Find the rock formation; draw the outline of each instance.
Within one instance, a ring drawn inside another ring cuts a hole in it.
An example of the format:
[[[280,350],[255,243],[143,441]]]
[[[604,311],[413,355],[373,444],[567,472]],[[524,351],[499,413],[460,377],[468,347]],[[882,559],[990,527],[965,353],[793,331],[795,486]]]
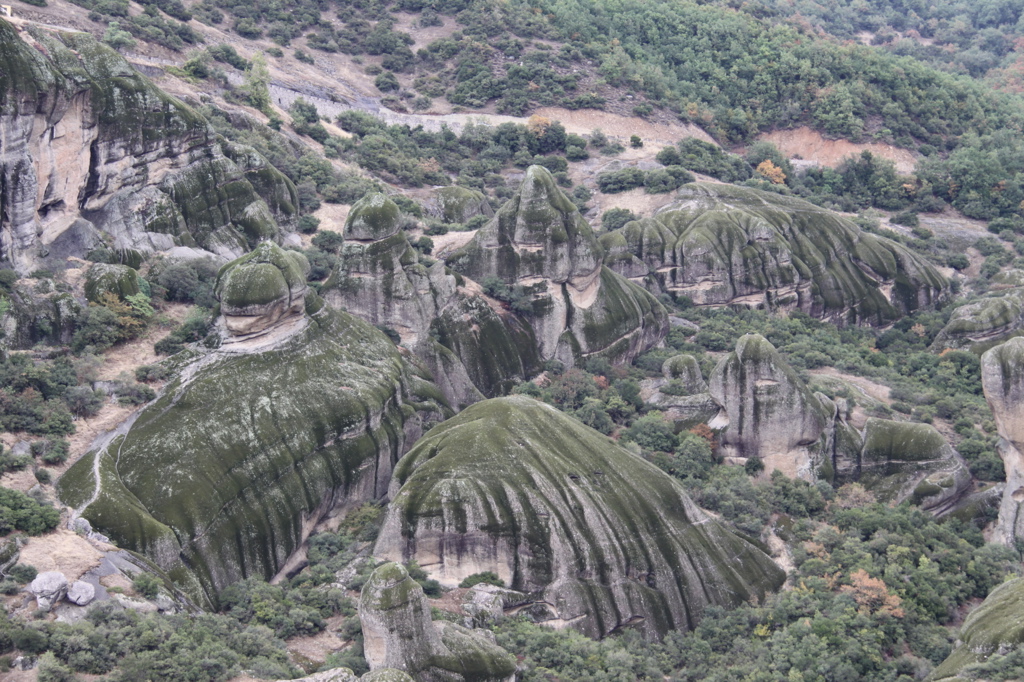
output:
[[[1024,539],[1024,516],[1021,512],[1024,501],[1024,338],[1018,337],[992,348],[981,356],[981,375],[984,393],[993,414],[1000,439],[998,449],[1004,464],[1006,480],[994,541],[1013,546],[1017,539]]]
[[[279,232],[278,221],[293,223],[297,201],[293,184],[250,148],[220,144],[205,120],[193,110],[156,88],[114,51],[83,32],[52,34],[34,27],[20,33],[10,24],[0,19],[0,63],[5,64],[0,80],[0,188],[4,210],[0,216],[0,258],[24,274],[50,263],[61,264],[68,255],[80,256],[107,240],[115,247],[157,252],[177,246],[197,246],[224,257],[236,257]]]
[[[443,263],[437,262],[428,268],[418,262],[418,257],[401,228],[401,213],[398,206],[384,194],[373,193],[354,203],[344,226],[345,242],[342,249],[340,263],[323,287],[324,298],[330,304],[353,313],[377,325],[389,327],[399,333],[405,345],[414,349],[422,343],[432,321],[456,293],[456,278],[447,273]]]
[[[719,411],[719,406],[711,396],[696,359],[692,355],[680,354],[667,359],[663,364],[661,378],[648,379],[641,382],[641,395],[645,401],[661,410],[666,418],[674,422],[677,428],[687,428],[711,420]]]
[[[491,217],[495,214],[486,197],[482,192],[459,186],[441,187],[434,192],[433,205],[427,207],[437,216],[446,223],[465,223],[475,216]]]
[[[931,265],[897,243],[863,232],[851,221],[801,200],[732,185],[695,183],[680,188],[677,201],[659,210],[653,219],[635,221],[601,238],[610,268],[655,290],[688,297],[699,305],[739,304],[783,310],[795,309],[838,323],[883,323],[943,298],[948,292],[948,284]]]
[[[930,682],[937,682],[967,679],[959,676],[960,672],[969,665],[986,661],[994,654],[1006,655],[1024,644],[1024,578],[1014,578],[993,589],[984,602],[969,614],[961,627],[955,649],[926,679]],[[979,679],[973,675],[968,679]]]
[[[196,599],[214,601],[217,590],[246,576],[274,577],[320,519],[332,511],[384,496],[394,464],[421,432],[450,413],[436,387],[382,333],[352,315],[318,306],[312,296],[309,309],[317,311],[288,326],[287,333],[225,343],[219,350],[192,351],[182,362],[182,370],[158,399],[111,436],[103,446],[81,458],[57,483],[61,499],[121,546],[145,554]]]
[[[540,357],[545,360],[555,358],[570,366],[579,358],[599,354],[615,361],[627,361],[659,342],[668,331],[667,313],[652,295],[602,265],[604,253],[594,234],[573,203],[560,191],[549,171],[539,166],[530,166],[519,192],[511,198],[466,246],[452,254],[447,261],[454,270],[480,283],[493,277],[508,287],[522,287],[523,295],[531,297],[534,308],[529,320],[536,336]]]
[[[814,394],[765,338],[754,333],[741,336],[735,351],[720,360],[709,381],[711,395],[722,409],[708,425],[720,431],[721,454],[738,462],[755,456],[763,460],[767,471],[779,470],[789,476],[813,480],[820,478],[835,483],[860,482],[886,502],[911,501],[934,513],[948,512],[970,487],[970,475],[964,460],[931,425],[871,418],[861,433],[849,424],[843,407],[822,394]]]
[[[289,317],[300,316],[304,313],[307,290],[306,277],[309,271],[309,264],[301,253],[294,251],[285,251],[272,242],[263,242],[252,252],[223,266],[218,274],[215,290],[221,305],[221,313],[228,332],[233,335],[242,336],[260,333]]]
[[[72,603],[81,606],[85,606],[91,603],[95,599],[96,589],[92,584],[81,580],[78,580],[71,584],[66,595],[67,600]]]
[[[499,682],[515,680],[516,659],[495,643],[490,631],[469,629],[444,621],[433,622],[430,617],[430,607],[420,585],[411,578],[403,567],[396,563],[386,563],[375,570],[362,589],[359,608],[366,657],[372,672],[385,667],[407,672],[421,682]]]
[[[732,458],[761,458],[769,472],[777,468],[789,476],[814,480],[822,463],[822,438],[831,415],[768,341],[758,334],[747,334],[740,338],[734,351],[720,361],[710,378],[710,394],[723,409],[710,426],[722,430],[720,439],[722,455]]]
[[[95,303],[100,303],[105,294],[112,294],[123,301],[127,296],[140,293],[139,277],[136,270],[125,265],[116,265],[100,263],[94,263],[87,272],[84,287],[84,291],[87,301]]]
[[[392,486],[392,499],[375,554],[398,562],[413,559],[444,584],[455,585],[471,574],[492,570],[513,589],[540,603],[552,624],[570,624],[593,636],[603,636],[623,626],[633,625],[652,638],[673,629],[694,627],[706,606],[735,604],[777,588],[785,576],[758,548],[730,532],[694,505],[671,476],[552,407],[521,395],[480,402],[430,431],[397,466]]]
[[[945,348],[956,348],[967,347],[973,344],[986,344],[1002,340],[1024,327],[1024,272],[1017,270],[1000,273],[992,278],[994,290],[978,300],[970,302],[955,309],[946,325],[934,339],[933,348],[940,351]]]

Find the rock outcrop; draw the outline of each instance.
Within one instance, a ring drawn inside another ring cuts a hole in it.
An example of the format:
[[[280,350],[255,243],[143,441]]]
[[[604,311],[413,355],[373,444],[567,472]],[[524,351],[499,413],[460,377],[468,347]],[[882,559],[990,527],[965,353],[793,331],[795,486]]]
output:
[[[375,554],[398,562],[413,559],[444,584],[455,585],[468,576],[483,571],[494,571],[511,589],[527,594],[554,624],[568,624],[598,638],[624,626],[634,626],[653,639],[673,629],[694,627],[706,606],[735,604],[777,588],[785,576],[769,557],[697,508],[669,475],[552,407],[521,395],[480,402],[430,431],[398,465],[392,484],[392,499]]]
[[[305,257],[297,251],[285,251],[272,242],[263,242],[252,252],[223,266],[218,274],[215,290],[221,305],[221,313],[228,332],[236,336],[258,334],[290,317],[304,315],[307,290],[306,277],[310,267]]]
[[[1024,644],[1024,578],[1015,578],[996,587],[981,604],[968,615],[961,627],[955,649],[926,679],[930,682],[938,682],[979,678],[973,675],[968,678],[958,675],[969,665],[987,661],[993,654],[1006,655]]]
[[[96,591],[95,587],[90,583],[80,580],[71,584],[67,592],[66,597],[68,601],[79,606],[85,606],[91,603],[95,599]]]
[[[740,338],[734,351],[720,361],[710,378],[710,394],[723,409],[710,426],[722,430],[720,439],[722,455],[732,458],[758,458],[763,460],[768,471],[779,469],[789,476],[814,480],[822,463],[823,444],[822,438],[831,416],[828,411],[766,339],[758,334],[747,334]]]
[[[214,350],[195,350],[181,360],[182,370],[160,396],[96,450],[79,459],[57,483],[62,500],[120,546],[144,554],[197,599],[215,603],[217,590],[247,576],[274,577],[320,519],[332,512],[384,496],[394,464],[423,431],[450,414],[437,388],[379,331],[354,316],[324,307],[288,327],[287,334],[238,340]]]
[[[493,277],[509,288],[521,287],[521,294],[533,302],[530,318],[542,360],[557,359],[570,366],[580,358],[599,354],[615,361],[627,361],[659,342],[668,331],[667,312],[651,294],[603,266],[604,253],[594,234],[573,203],[560,191],[549,171],[539,166],[531,166],[517,194],[511,198],[466,246],[452,254],[447,261],[454,270],[480,283]]]
[[[428,206],[432,213],[446,223],[465,223],[475,216],[493,217],[494,212],[486,197],[482,192],[459,186],[449,186],[440,188],[434,192],[432,205]]]
[[[456,292],[456,280],[439,261],[428,267],[420,264],[416,253],[401,228],[402,217],[399,207],[384,194],[373,193],[354,203],[344,226],[344,241],[339,264],[322,289],[325,300],[331,305],[351,312],[376,325],[388,327],[398,332],[407,347],[415,349],[423,342],[431,323]]]
[[[709,381],[711,395],[722,410],[708,424],[719,432],[720,454],[739,463],[753,457],[762,459],[768,472],[778,469],[788,476],[808,480],[823,479],[833,483],[860,482],[886,502],[910,501],[936,514],[951,510],[970,487],[970,475],[965,462],[932,425],[871,418],[860,432],[848,423],[846,407],[819,393],[813,393],[764,336],[748,334],[741,337],[735,350],[718,363]]]
[[[989,350],[981,357],[981,375],[984,393],[993,414],[999,436],[998,450],[1004,464],[1006,480],[994,541],[1013,546],[1016,540],[1024,538],[1024,516],[1021,512],[1024,505],[1024,338],[1018,337]]]
[[[396,563],[386,563],[375,570],[362,588],[359,611],[363,634],[365,655],[371,671],[388,668],[404,671],[421,682],[501,682],[514,680],[517,659],[495,643],[490,631],[469,629],[444,621],[432,622],[430,615],[430,607],[420,585],[411,578],[403,567]]]
[[[664,416],[674,422],[677,428],[688,428],[711,420],[719,411],[719,406],[711,396],[696,359],[692,355],[680,354],[667,359],[662,366],[662,377],[644,380],[641,384],[641,396],[646,402],[662,411]]]
[[[138,294],[140,290],[139,277],[136,270],[125,265],[95,263],[87,270],[84,287],[84,291],[87,301],[99,304],[106,294],[111,294],[123,301],[127,296]]]
[[[0,18],[0,141],[0,192],[4,209],[0,218],[0,257],[23,274],[50,264],[61,265],[67,256],[80,256],[107,241],[114,247],[158,252],[177,246],[197,246],[226,258],[239,257],[263,239],[279,236],[278,222],[293,223],[297,203],[294,185],[253,150],[239,146],[222,146],[206,122],[197,112],[153,86],[116,52],[83,33],[50,33],[35,27],[20,32]]]
[[[936,349],[969,347],[975,344],[990,344],[1004,339],[1024,327],[1024,287],[1021,282],[1024,272],[1010,271],[993,276],[993,286],[1003,285],[978,300],[970,302],[955,309],[946,325],[935,338],[932,347]]]
[[[838,323],[885,324],[901,315],[945,298],[949,284],[930,264],[895,242],[863,232],[851,221],[801,200],[732,185],[695,183],[682,187],[675,202],[659,210],[653,219],[638,220],[600,238],[607,252],[607,266],[655,291],[690,297],[698,305],[742,304],[770,309],[797,310]]]

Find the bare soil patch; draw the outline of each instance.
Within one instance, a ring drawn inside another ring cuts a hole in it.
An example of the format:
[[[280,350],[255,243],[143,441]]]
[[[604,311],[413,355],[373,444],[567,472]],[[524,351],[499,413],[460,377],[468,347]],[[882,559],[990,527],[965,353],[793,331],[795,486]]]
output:
[[[639,117],[631,117],[593,109],[571,110],[555,107],[547,107],[536,110],[537,115],[561,122],[569,132],[580,134],[598,129],[615,138],[627,140],[634,134],[639,136],[646,144],[659,143],[666,145],[672,145],[683,139],[693,137],[713,144],[717,144],[704,130],[691,124],[671,124],[651,122]],[[659,150],[655,149],[647,152],[652,155]]]
[[[59,528],[43,536],[32,537],[21,550],[19,562],[34,566],[39,572],[58,571],[62,573],[71,581],[77,580],[84,574],[100,564],[103,555],[84,538],[69,530],[63,528]]]
[[[789,130],[777,131],[761,135],[758,139],[773,143],[786,156],[792,158],[796,157],[828,167],[838,166],[845,158],[858,155],[866,149],[873,154],[893,161],[900,173],[912,173],[918,159],[912,151],[883,143],[869,143],[859,144],[844,140],[829,140],[807,126]]]

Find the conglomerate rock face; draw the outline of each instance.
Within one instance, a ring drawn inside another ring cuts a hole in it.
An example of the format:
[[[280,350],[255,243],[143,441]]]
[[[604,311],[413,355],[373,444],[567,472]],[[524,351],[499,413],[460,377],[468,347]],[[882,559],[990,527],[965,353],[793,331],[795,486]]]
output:
[[[998,447],[1006,474],[1006,482],[994,540],[1013,546],[1016,540],[1024,538],[1024,515],[1021,510],[1024,505],[1024,338],[1017,337],[993,348],[983,354],[981,360],[981,374],[984,394],[994,416],[1000,439]]]
[[[559,189],[549,171],[539,166],[530,166],[518,193],[510,199],[467,245],[450,256],[447,263],[458,273],[480,282],[495,278],[508,287],[521,287],[534,306],[529,321],[535,333],[540,355],[544,360],[555,358],[570,366],[581,357],[601,355],[615,361],[627,361],[659,342],[667,334],[668,322],[664,308],[650,293],[603,266],[604,253],[595,235],[572,202]]]
[[[34,27],[21,32],[0,18],[0,147],[0,188],[4,210],[0,216],[0,257],[23,274],[70,256],[80,256],[107,240],[116,248],[158,252],[177,246],[199,247],[225,258],[239,257],[262,240],[279,236],[279,221],[289,225],[295,218],[296,195],[294,185],[250,148],[239,145],[222,146],[200,114],[156,88],[115,52],[85,33],[52,34]]]
[[[780,310],[796,309],[838,323],[884,324],[907,312],[930,305],[948,295],[948,283],[930,264],[895,242],[863,232],[849,220],[801,200],[730,185],[695,183],[682,187],[675,202],[659,210],[654,217],[633,222],[601,238],[610,268],[655,290],[688,297],[699,305],[741,304]]]
[[[445,621],[432,622],[429,604],[420,585],[411,578],[403,567],[396,563],[387,563],[375,569],[362,589],[359,610],[363,633],[365,655],[372,671],[387,668],[406,672],[421,682],[501,682],[514,680],[516,658],[497,645],[489,631],[468,629]]]
[[[967,666],[985,661],[995,654],[1006,655],[1024,644],[1024,578],[1014,578],[993,589],[984,602],[969,614],[961,627],[955,649],[928,677],[929,682],[949,682],[966,679],[979,679],[975,674],[965,678],[959,675]]]
[[[444,584],[456,585],[470,574],[493,570],[511,589],[530,595],[552,624],[570,624],[593,636],[603,636],[624,625],[634,625],[653,638],[675,628],[694,628],[706,606],[735,604],[777,588],[785,576],[769,557],[698,509],[669,475],[552,407],[523,396],[482,401],[429,432],[399,464],[394,476],[391,504],[374,554],[396,561],[414,560]]]
[[[247,335],[262,332],[289,317],[303,315],[307,291],[306,276],[309,271],[309,264],[301,253],[294,251],[285,251],[272,242],[262,243],[252,252],[223,266],[218,274],[216,291],[221,304],[221,312],[228,332],[233,335]]]
[[[851,426],[839,404],[823,395],[813,393],[764,336],[748,334],[740,338],[735,351],[721,359],[709,380],[711,397],[722,409],[708,424],[719,432],[720,454],[735,461],[760,458],[769,472],[777,469],[789,476],[808,480],[823,479],[833,483],[860,482],[886,502],[910,501],[934,513],[946,512],[968,491],[971,476],[963,459],[932,425],[869,418],[862,432]]]
[[[349,314],[322,307],[268,347],[244,347],[263,338],[221,346],[188,362],[159,398],[112,435],[104,445],[80,459],[57,483],[61,499],[122,547],[145,554],[201,602],[214,602],[219,589],[250,575],[270,579],[276,575],[324,515],[385,496],[394,465],[422,432],[451,413],[436,387],[379,330]]]
[[[948,348],[969,347],[975,344],[991,344],[1004,339],[1024,327],[1024,271],[1012,270],[992,277],[993,290],[981,298],[956,308],[945,326],[935,338],[932,347],[938,351]]]

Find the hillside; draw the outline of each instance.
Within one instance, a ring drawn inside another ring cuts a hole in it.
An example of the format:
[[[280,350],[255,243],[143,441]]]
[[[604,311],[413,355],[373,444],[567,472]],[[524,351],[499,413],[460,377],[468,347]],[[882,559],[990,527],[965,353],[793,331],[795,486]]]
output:
[[[0,674],[13,680],[124,680],[418,682],[568,680],[968,680],[1024,678],[1016,605],[1021,572],[1024,393],[1024,118],[1016,75],[1019,10],[1014,4],[948,5],[675,2],[627,0],[427,0],[333,2],[201,0],[13,0],[13,16],[0,17],[0,595]]]

